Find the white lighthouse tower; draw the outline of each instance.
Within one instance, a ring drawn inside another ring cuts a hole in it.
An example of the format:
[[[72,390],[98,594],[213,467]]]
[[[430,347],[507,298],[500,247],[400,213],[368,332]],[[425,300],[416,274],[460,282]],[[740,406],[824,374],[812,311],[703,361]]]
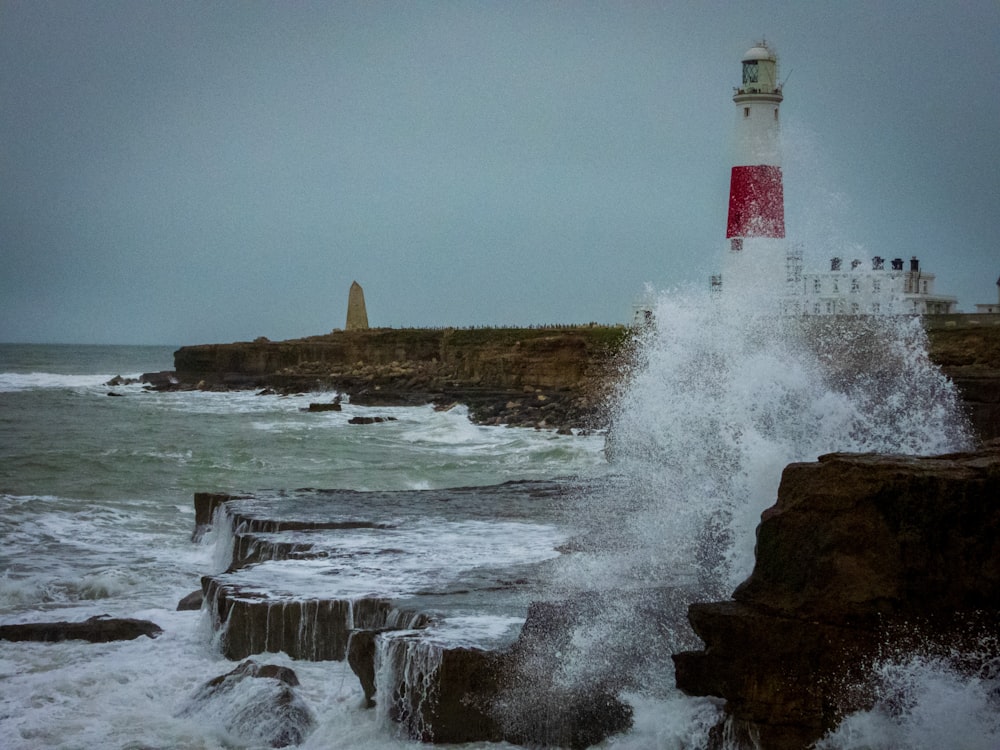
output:
[[[781,163],[779,108],[784,96],[778,78],[777,57],[763,40],[742,55],[742,79],[733,96],[736,114],[726,236],[730,251],[724,274],[726,291],[742,297],[738,304],[766,308],[782,296],[786,270],[784,203]],[[722,284],[720,278],[712,283]]]

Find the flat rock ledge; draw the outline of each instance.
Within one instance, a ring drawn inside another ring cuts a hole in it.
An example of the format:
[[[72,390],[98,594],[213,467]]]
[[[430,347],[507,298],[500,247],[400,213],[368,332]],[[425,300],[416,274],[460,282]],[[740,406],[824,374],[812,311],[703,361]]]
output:
[[[634,669],[645,654],[615,655],[621,669],[604,681],[570,686],[558,684],[560,649],[566,649],[577,627],[586,626],[598,606],[593,596],[561,604],[534,603],[529,609],[527,622],[515,644],[498,650],[443,646],[422,636],[433,617],[422,612],[400,609],[391,600],[379,598],[341,599],[275,597],[242,586],[231,575],[265,561],[314,555],[309,545],[287,545],[257,535],[306,528],[344,528],[344,522],[305,522],[256,517],[242,513],[238,496],[202,493],[196,495],[196,523],[202,534],[211,523],[228,523],[238,530],[228,573],[202,577],[203,599],[219,638],[223,656],[234,661],[269,652],[283,652],[298,660],[347,660],[359,680],[363,706],[378,706],[410,739],[433,743],[449,743],[505,741],[535,747],[587,748],[632,725],[632,709],[617,696],[629,686]],[[657,605],[668,600],[680,621],[691,599],[687,594],[668,590],[656,596]],[[382,685],[376,690],[376,662]],[[215,681],[234,680],[235,673]]]
[[[677,686],[688,694],[725,698],[725,718],[716,729],[714,747],[765,747],[771,750],[800,750],[811,746],[850,713],[873,708],[876,698],[871,668],[884,653],[920,653],[951,658],[956,667],[974,672],[990,659],[1000,656],[1000,543],[1000,448],[996,441],[980,451],[933,457],[830,454],[813,463],[791,464],[783,473],[777,503],[763,513],[757,534],[756,564],[752,575],[735,590],[731,601],[691,604],[688,619],[706,647],[674,654]]]

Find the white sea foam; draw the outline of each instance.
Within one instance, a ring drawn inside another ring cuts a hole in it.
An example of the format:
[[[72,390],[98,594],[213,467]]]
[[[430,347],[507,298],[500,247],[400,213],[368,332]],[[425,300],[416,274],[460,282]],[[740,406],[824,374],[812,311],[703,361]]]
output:
[[[0,373],[0,392],[12,392],[41,389],[91,389],[104,386],[115,375],[109,374],[68,374],[41,372],[22,373],[10,372]]]
[[[274,598],[322,598],[334,595],[339,598],[378,597],[406,597],[428,589],[445,588],[465,573],[479,568],[497,568],[541,562],[558,556],[556,549],[565,539],[565,533],[550,525],[491,521],[451,521],[441,518],[431,518],[401,528],[381,529],[353,529],[335,533],[324,531],[322,537],[314,540],[313,553],[322,555],[319,559],[266,561],[235,577],[239,582]],[[218,545],[232,544],[225,535],[220,535]],[[224,554],[216,554],[217,567],[225,558]]]
[[[911,750],[938,750],[942,748],[961,748],[965,750],[996,750],[1000,745],[1000,664],[995,660],[985,663],[979,673],[971,675],[957,669],[945,659],[913,656],[904,659],[884,662],[876,669],[877,703],[872,710],[857,713],[847,717],[837,729],[817,745],[818,750],[894,750],[899,747]]]
[[[839,380],[798,320],[759,314],[743,295],[714,301],[707,293],[673,292],[661,296],[655,311],[656,325],[646,332],[639,351],[639,361],[619,399],[609,441],[620,470],[630,478],[637,511],[623,520],[630,549],[664,550],[663,561],[672,566],[694,565],[720,586],[731,589],[748,575],[753,565],[754,530],[761,512],[775,501],[782,468],[793,461],[807,461],[832,451],[873,451],[927,454],[956,450],[969,444],[954,389],[928,360],[918,321],[888,319],[872,322],[878,331],[879,372],[869,376],[861,372]],[[822,332],[833,340],[853,333],[847,325],[842,331]]]

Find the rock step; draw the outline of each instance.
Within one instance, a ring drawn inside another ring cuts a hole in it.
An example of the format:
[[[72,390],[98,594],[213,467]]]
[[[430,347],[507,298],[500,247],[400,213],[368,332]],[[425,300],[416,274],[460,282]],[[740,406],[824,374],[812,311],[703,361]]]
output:
[[[277,539],[264,535],[253,533],[240,533],[234,535],[232,562],[227,572],[231,572],[265,561],[275,561],[291,559],[308,559],[318,553],[311,554],[314,548],[313,543],[302,541],[292,541]]]
[[[220,634],[220,649],[226,658],[236,660],[267,652],[284,652],[294,659],[317,661],[345,659],[351,633],[357,630],[406,630],[426,627],[431,619],[423,613],[401,610],[386,599],[364,598],[354,600],[336,599],[274,600],[263,594],[243,590],[219,577],[205,576],[202,580],[203,591],[214,627]]]

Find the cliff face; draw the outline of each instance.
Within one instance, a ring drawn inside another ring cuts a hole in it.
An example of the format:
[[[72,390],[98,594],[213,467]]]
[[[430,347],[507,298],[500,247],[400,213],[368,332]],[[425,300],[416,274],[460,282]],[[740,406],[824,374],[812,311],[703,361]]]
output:
[[[393,404],[462,402],[468,404],[478,422],[580,427],[589,426],[604,386],[612,381],[607,373],[629,332],[623,327],[584,326],[560,328],[518,329],[374,329],[366,331],[337,331],[327,335],[280,342],[265,341],[189,346],[175,352],[176,377],[186,386],[225,387],[332,388],[349,394],[354,403]]]
[[[361,331],[338,331],[325,335],[279,342],[265,340],[181,347],[175,354],[175,373],[183,386],[224,387],[332,388],[348,393],[355,402],[382,403],[416,403],[459,401],[469,404],[475,419],[484,423],[539,424],[549,418],[548,425],[592,426],[596,421],[594,411],[613,382],[621,376],[614,356],[628,344],[628,330],[622,327],[582,326],[575,327],[518,329],[376,329]],[[957,386],[977,434],[984,440],[1000,437],[1000,315],[951,315],[924,317],[931,358]],[[864,348],[858,351],[858,336],[838,337],[827,331],[820,336],[834,367],[851,370],[853,357],[860,368],[872,366]],[[808,321],[813,327],[836,329],[844,320],[819,318]],[[876,341],[879,327],[869,325],[868,335]],[[843,352],[830,344],[838,338],[843,338]]]
[[[706,649],[674,655],[678,687],[691,694],[724,697],[731,730],[750,748],[753,737],[770,750],[797,750],[810,746],[849,712],[870,708],[875,700],[865,681],[878,654],[916,650],[947,655],[979,649],[986,660],[998,656],[996,638],[1000,615],[1000,445],[979,452],[930,458],[831,454],[814,463],[789,465],[783,473],[777,503],[763,514],[758,533],[755,570],[728,601],[691,605],[688,618]]]
[[[969,417],[976,432],[985,440],[1000,438],[1000,315],[969,315],[929,316],[925,321],[928,337],[930,357],[955,384],[962,396]]]
[[[334,379],[366,376],[388,378],[396,375],[425,373],[427,382],[457,380],[476,386],[499,388],[575,388],[616,349],[626,333],[625,328],[596,326],[560,329],[377,329],[366,331],[339,331],[323,336],[280,342],[265,341],[183,347],[175,353],[175,371],[184,381],[203,380],[221,382],[280,375]]]

